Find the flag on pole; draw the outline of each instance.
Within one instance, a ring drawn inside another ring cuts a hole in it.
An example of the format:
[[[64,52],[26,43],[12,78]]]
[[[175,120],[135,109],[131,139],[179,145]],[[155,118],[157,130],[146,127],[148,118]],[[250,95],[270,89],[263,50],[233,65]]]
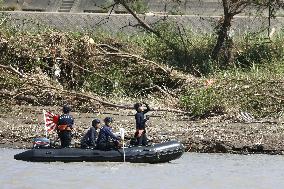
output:
[[[48,111],[43,110],[44,117],[45,127],[46,132],[48,132],[52,131],[56,129],[58,123],[59,115],[57,115],[51,112],[46,112]]]

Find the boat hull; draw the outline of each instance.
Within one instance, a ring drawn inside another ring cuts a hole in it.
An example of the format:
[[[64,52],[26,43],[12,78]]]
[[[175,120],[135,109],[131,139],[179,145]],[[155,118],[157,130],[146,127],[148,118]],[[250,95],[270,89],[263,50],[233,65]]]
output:
[[[50,148],[48,149],[32,149],[15,155],[13,159],[19,160],[37,162],[52,162],[56,161],[69,162],[79,162],[83,161],[94,162],[124,162],[124,156],[123,149],[111,150],[107,151],[103,151],[95,149],[66,148],[56,149]],[[124,148],[125,154],[125,161],[135,163],[159,163],[168,162],[172,160],[177,159],[183,155],[184,151],[184,147],[180,142],[174,141],[170,141],[168,142],[160,143],[145,147],[132,147]]]

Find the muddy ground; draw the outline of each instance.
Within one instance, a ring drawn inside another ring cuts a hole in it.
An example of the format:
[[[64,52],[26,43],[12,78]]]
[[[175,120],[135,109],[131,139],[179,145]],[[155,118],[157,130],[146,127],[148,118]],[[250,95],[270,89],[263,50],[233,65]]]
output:
[[[148,122],[147,128],[149,139],[154,143],[170,140],[179,140],[185,145],[186,151],[193,152],[226,153],[240,153],[242,154],[253,153],[284,154],[284,127],[281,120],[257,121],[246,123],[241,119],[236,116],[223,115],[200,120],[194,121],[188,117],[171,113],[163,112],[149,112],[150,118]],[[30,148],[32,145],[32,139],[38,136],[44,136],[44,125],[42,109],[56,113],[60,113],[61,107],[46,107],[24,106],[15,106],[8,108],[2,108],[0,116],[0,147],[5,148]],[[98,118],[102,119],[107,116],[113,117],[115,121],[113,124],[113,130],[118,131],[120,127],[125,128],[127,137],[131,137],[135,130],[134,110],[105,109],[103,110],[95,110],[91,113],[72,112],[75,122],[77,133],[73,140],[73,145],[78,145],[81,137],[87,129],[91,126],[91,122],[93,118]],[[51,132],[48,137],[52,140],[56,140],[57,136],[55,132]]]

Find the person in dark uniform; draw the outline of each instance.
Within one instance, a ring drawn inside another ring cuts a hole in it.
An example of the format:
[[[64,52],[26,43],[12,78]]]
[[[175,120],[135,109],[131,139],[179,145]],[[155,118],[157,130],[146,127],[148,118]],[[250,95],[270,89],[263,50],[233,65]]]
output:
[[[72,116],[70,115],[69,114],[71,110],[71,109],[69,106],[65,105],[63,107],[63,114],[59,117],[57,131],[58,131],[58,135],[60,139],[61,143],[61,147],[64,148],[69,147],[71,143],[72,138],[72,134],[71,131],[74,130],[74,120]]]
[[[148,144],[148,140],[146,134],[145,124],[149,118],[149,117],[144,115],[151,110],[148,104],[146,103],[144,103],[146,107],[146,110],[143,109],[143,104],[141,103],[136,103],[134,106],[135,110],[137,111],[135,115],[136,125],[136,131],[134,136],[137,140],[137,142],[136,144],[140,146],[142,145],[145,146]]]
[[[105,124],[100,130],[97,141],[97,148],[101,150],[108,150],[117,148],[119,143],[119,138],[113,134],[111,127],[111,122],[112,124],[113,120],[111,117],[106,117],[104,120]]]
[[[100,127],[100,120],[98,119],[94,119],[92,122],[92,126],[87,132],[84,136],[81,141],[81,148],[92,148],[96,147],[96,143],[98,132],[97,134],[97,129],[101,128]]]

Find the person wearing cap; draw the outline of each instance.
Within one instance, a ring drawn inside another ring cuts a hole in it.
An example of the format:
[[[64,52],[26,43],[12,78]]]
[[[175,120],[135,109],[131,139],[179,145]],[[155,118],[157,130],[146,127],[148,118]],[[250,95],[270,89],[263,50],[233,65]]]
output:
[[[146,103],[144,103],[146,107],[146,109],[143,108],[143,104],[141,103],[136,103],[135,105],[134,103],[134,108],[136,111],[135,117],[136,123],[136,131],[134,135],[137,141],[136,144],[140,146],[146,146],[148,143],[148,138],[147,140],[145,125],[148,119],[149,119],[147,115],[145,118],[145,114],[150,111],[150,108],[148,104]]]
[[[90,127],[90,128],[81,140],[81,148],[92,148],[96,147],[96,142],[98,133],[97,131],[100,127],[100,120],[98,119],[94,119],[92,122],[92,127]]]
[[[119,143],[119,138],[113,134],[111,126],[111,124],[113,121],[114,120],[110,117],[106,117],[104,120],[105,124],[100,130],[97,141],[97,148],[101,150],[108,150],[112,149],[117,148],[117,147]]]
[[[64,148],[69,147],[71,143],[72,138],[72,134],[71,131],[74,130],[74,120],[72,116],[70,114],[71,109],[69,106],[65,105],[63,107],[63,114],[61,115],[60,116],[58,120],[57,132],[61,142],[61,147]]]

